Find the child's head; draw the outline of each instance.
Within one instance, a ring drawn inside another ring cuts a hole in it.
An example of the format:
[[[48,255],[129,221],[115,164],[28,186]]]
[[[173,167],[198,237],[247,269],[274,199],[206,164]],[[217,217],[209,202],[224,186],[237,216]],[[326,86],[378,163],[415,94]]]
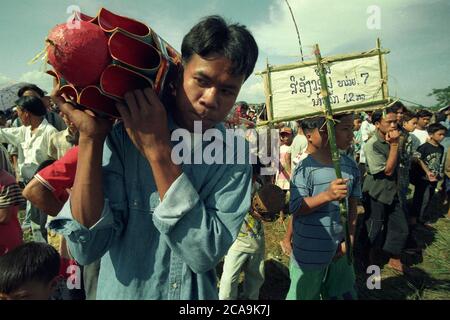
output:
[[[402,122],[402,127],[408,132],[413,132],[416,128],[418,119],[417,118],[416,114],[410,111],[406,111],[403,115]]]
[[[0,257],[0,299],[13,300],[48,300],[52,293],[57,281],[60,267],[60,257],[57,251],[51,246],[45,243],[29,242],[20,246]]]
[[[417,125],[418,129],[423,130],[425,130],[428,126],[430,122],[430,120],[433,114],[430,111],[426,110],[419,110],[416,114],[416,115],[418,119]]]
[[[288,127],[282,127],[284,128],[280,129],[280,141],[285,145],[289,145],[292,141],[292,129]]]
[[[353,131],[357,131],[360,130],[362,123],[362,118],[360,114],[356,113],[354,116],[353,125]]]
[[[446,131],[447,133],[447,128],[441,124],[439,123],[432,123],[434,124],[430,124],[427,128],[427,131],[430,137],[430,139],[438,143],[440,143],[445,137]]]
[[[406,108],[401,101],[396,101],[391,107],[396,114],[398,123],[402,123],[404,113],[408,110]]]
[[[273,184],[265,184],[259,189],[253,198],[252,201],[251,213],[254,217],[264,221],[270,222],[275,220],[281,211],[284,207],[285,203],[285,195],[281,188]]]
[[[305,135],[308,140],[308,144],[314,147],[315,150],[326,148],[328,144],[328,136],[326,124],[324,117],[316,117],[314,118],[302,120],[302,128]],[[349,148],[353,140],[353,126],[354,114],[341,114],[334,117],[336,121],[335,126],[336,146],[343,151]]]
[[[385,135],[389,132],[397,129],[397,115],[395,111],[391,108],[387,108],[383,111],[384,110],[377,110],[373,112],[372,117],[372,122],[378,130],[379,131],[384,135]]]

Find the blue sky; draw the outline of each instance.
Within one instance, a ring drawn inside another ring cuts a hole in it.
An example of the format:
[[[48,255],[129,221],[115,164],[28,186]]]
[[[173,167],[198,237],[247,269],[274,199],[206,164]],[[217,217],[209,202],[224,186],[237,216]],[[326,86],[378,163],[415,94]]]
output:
[[[388,82],[390,94],[428,106],[434,103],[434,99],[426,96],[434,88],[442,88],[450,85],[450,0],[350,0],[343,1],[325,0],[289,0],[300,31],[305,60],[311,59],[312,45],[319,42],[323,55],[352,53],[373,48],[377,37],[381,38],[382,46],[392,51],[387,57],[389,78]],[[46,87],[49,83],[39,71],[42,66],[41,61],[29,66],[27,62],[43,49],[45,37],[53,26],[66,21],[70,15],[65,11],[71,5],[79,6],[81,11],[94,16],[101,6],[120,14],[128,16],[146,23],[179,50],[184,35],[201,17],[211,14],[219,14],[231,21],[247,25],[254,35],[260,49],[260,55],[255,71],[263,70],[267,57],[271,64],[283,64],[299,61],[298,41],[289,11],[284,0],[117,0],[102,1],[50,0],[1,0],[0,18],[0,86],[15,81],[31,81]],[[239,99],[255,103],[265,101],[260,77],[252,76],[243,87]],[[379,29],[367,28],[367,21],[373,17],[374,11],[367,8],[375,4],[379,14]]]

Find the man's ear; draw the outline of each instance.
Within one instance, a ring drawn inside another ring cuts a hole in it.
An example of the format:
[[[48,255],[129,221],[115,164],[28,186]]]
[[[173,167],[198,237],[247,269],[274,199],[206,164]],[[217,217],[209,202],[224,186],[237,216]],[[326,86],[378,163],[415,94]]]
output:
[[[50,282],[49,281],[48,288],[49,292],[53,292],[56,288],[59,282],[62,278],[60,275],[55,276]]]

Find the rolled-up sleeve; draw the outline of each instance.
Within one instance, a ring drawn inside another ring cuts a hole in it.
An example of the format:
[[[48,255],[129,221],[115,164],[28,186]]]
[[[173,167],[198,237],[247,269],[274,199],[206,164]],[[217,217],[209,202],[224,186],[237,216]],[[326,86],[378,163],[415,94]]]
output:
[[[214,268],[220,260],[226,253],[236,238],[245,216],[250,206],[251,190],[251,165],[227,165],[220,168],[210,183],[212,187],[203,200],[187,176],[183,174],[172,184],[159,205],[155,209],[153,216],[154,223],[165,239],[170,248],[196,273],[202,273]]]
[[[71,255],[82,265],[88,264],[98,259],[104,255],[111,245],[112,241],[117,235],[121,233],[124,227],[123,216],[127,209],[126,200],[126,194],[123,179],[123,173],[122,156],[117,145],[118,141],[113,134],[105,142],[103,154],[103,181],[104,203],[101,218],[92,226],[88,228],[76,221],[72,215],[70,201],[66,202],[61,212],[48,225],[50,229],[65,236]]]
[[[105,200],[102,215],[98,222],[88,229],[73,218],[70,207],[70,201],[67,201],[58,216],[48,223],[48,228],[58,233],[62,234],[66,238],[70,253],[79,263],[83,265],[91,263],[99,258],[108,250],[110,242],[116,233],[121,231],[122,225],[120,219],[116,219],[108,200]]]

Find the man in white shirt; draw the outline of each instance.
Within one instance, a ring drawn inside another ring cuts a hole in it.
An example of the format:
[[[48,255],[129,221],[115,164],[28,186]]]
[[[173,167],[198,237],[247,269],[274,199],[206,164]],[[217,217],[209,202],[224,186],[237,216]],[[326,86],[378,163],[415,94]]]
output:
[[[429,135],[426,129],[428,126],[430,122],[430,120],[433,114],[430,112],[426,110],[420,110],[416,113],[418,120],[416,128],[412,133],[412,134],[418,138],[420,142],[419,146],[425,143],[429,137]]]
[[[50,125],[44,117],[47,111],[40,98],[29,96],[23,96],[16,101],[18,115],[23,125],[19,127],[5,128],[0,128],[0,143],[7,143],[17,147],[18,151],[18,170],[25,183],[31,180],[36,170],[41,163],[49,159],[48,151],[50,136],[58,131],[51,125]],[[35,240],[39,241],[43,240],[42,236],[39,236],[39,232],[35,232],[33,236]],[[29,216],[29,204],[27,204],[27,216],[25,219],[25,227]]]

